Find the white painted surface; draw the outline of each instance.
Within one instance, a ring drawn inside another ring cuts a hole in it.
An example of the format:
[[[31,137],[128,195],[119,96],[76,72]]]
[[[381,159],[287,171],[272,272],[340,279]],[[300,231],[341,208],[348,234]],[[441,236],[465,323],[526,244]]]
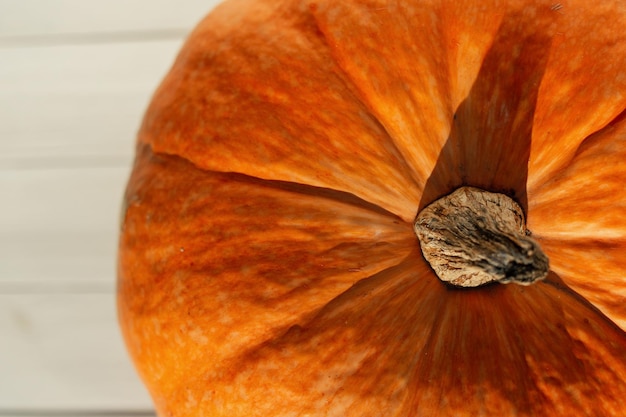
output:
[[[100,294],[92,293],[72,293],[62,292],[54,294],[44,291],[37,294],[0,294],[0,324],[3,334],[2,352],[3,363],[7,356],[11,358],[10,364],[3,364],[3,375],[0,379],[0,391],[2,395],[2,410],[18,410],[23,409],[47,411],[51,410],[130,411],[150,409],[150,403],[129,366],[115,321],[114,294],[109,291]]]
[[[133,145],[132,139],[151,93],[172,62],[181,44],[181,39],[159,41],[82,45],[58,45],[45,47],[0,48],[0,137],[0,168],[35,168],[80,165],[128,166]]]
[[[73,292],[114,291],[115,257],[119,208],[124,185],[129,171],[129,167],[87,167],[78,165],[74,168],[12,169],[0,170],[0,188],[4,197],[0,209],[0,246],[0,293],[21,293],[40,292],[45,288],[57,294],[63,288]]]
[[[197,22],[216,4],[217,0],[46,0],[0,0],[0,38],[13,38],[31,36],[48,36],[48,43],[56,36],[74,34],[89,35],[107,33],[114,34],[140,32],[155,32],[186,31]]]
[[[149,98],[170,65],[187,32],[216,4],[218,0],[0,0],[0,416],[101,415],[151,415],[152,406],[128,359],[117,327],[115,307],[115,263],[119,206],[132,159],[134,136]]]

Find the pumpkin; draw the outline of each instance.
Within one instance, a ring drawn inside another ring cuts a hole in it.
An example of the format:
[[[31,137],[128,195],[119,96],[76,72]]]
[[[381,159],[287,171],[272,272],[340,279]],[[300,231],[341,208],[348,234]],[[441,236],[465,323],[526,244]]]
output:
[[[128,350],[161,416],[524,416],[553,415],[619,416],[626,412],[626,35],[626,5],[622,1],[437,0],[230,0],[218,7],[194,30],[154,96],[139,132],[136,159],[126,193],[119,250],[118,316]],[[471,281],[469,264],[453,264],[460,256],[485,273],[485,280]],[[435,264],[448,235],[453,237],[451,255]],[[515,285],[518,269],[540,271]],[[445,283],[442,275],[455,269],[462,272]],[[506,216],[511,232],[497,232]],[[538,250],[546,257],[523,263]],[[472,225],[459,227],[458,218],[470,218]],[[505,245],[518,248],[518,255],[506,254]],[[487,265],[503,274],[487,275]],[[496,232],[484,232],[487,222]]]

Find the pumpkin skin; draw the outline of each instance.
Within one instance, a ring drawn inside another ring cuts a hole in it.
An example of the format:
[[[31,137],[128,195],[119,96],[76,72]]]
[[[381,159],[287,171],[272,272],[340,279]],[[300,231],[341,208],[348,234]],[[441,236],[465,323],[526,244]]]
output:
[[[118,315],[129,351],[162,416],[389,416],[564,415],[619,416],[626,410],[626,190],[626,6],[623,2],[455,1],[342,1],[234,0],[222,4],[195,29],[153,99],[139,133],[136,160],[126,193],[119,253]],[[551,261],[548,279],[530,286],[492,285],[470,290],[453,289],[439,282],[422,256],[411,224],[420,208],[464,184],[510,195],[525,209],[529,228]]]

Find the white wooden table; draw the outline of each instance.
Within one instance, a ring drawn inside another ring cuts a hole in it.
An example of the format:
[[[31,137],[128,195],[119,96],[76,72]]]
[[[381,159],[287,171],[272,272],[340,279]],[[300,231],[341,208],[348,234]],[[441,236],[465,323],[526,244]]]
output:
[[[150,95],[170,65],[186,34],[218,1],[211,0],[0,0],[0,416],[134,416],[153,415],[151,402],[127,358],[117,326],[115,307],[115,266],[119,208],[132,157],[134,137]]]

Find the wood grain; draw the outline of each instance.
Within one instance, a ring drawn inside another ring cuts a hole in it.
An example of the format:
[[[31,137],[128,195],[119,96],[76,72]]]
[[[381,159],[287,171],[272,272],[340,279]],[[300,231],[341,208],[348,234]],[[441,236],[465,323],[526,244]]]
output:
[[[53,168],[72,166],[128,166],[131,159],[135,133],[152,91],[170,65],[182,40],[157,41],[159,42],[83,45],[67,45],[51,47],[11,48],[0,49],[0,112],[2,119],[0,129],[0,169]]]
[[[69,0],[0,0],[0,39],[7,41],[11,39],[18,41],[30,37],[31,41],[50,43],[71,34],[90,35],[107,33],[111,34],[148,32],[153,33],[178,31],[184,34],[219,2],[215,0],[186,0],[178,2],[171,0],[113,0],[101,1]]]
[[[153,416],[151,401],[131,366],[118,330],[115,306],[115,272],[119,209],[133,154],[135,134],[150,96],[168,69],[187,33],[218,2],[214,0],[117,0],[103,1],[65,0],[0,0],[0,199],[0,400],[0,416]]]
[[[146,392],[137,382],[137,378],[126,357],[116,324],[114,294],[58,294],[42,293],[38,294],[0,294],[0,327],[3,333],[3,341],[0,347],[0,367],[2,374],[0,381],[0,410],[39,410],[43,412],[53,410],[133,411],[150,409],[151,405]]]

